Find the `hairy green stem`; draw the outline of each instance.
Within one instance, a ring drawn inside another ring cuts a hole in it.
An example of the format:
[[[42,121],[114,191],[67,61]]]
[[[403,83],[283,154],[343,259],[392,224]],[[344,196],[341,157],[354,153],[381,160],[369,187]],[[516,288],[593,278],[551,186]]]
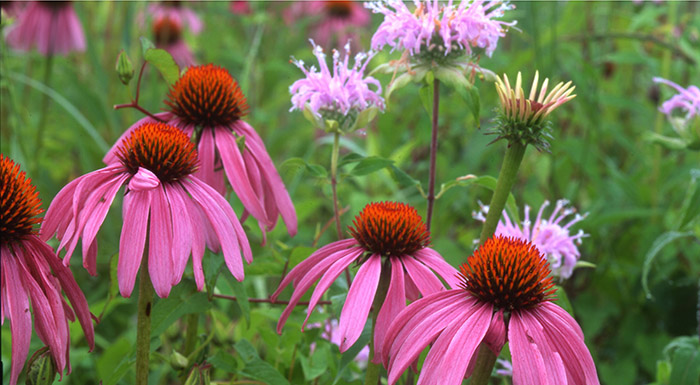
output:
[[[370,340],[370,350],[368,366],[367,367],[364,385],[378,385],[379,383],[382,366],[381,364],[376,364],[372,362],[375,354],[374,337],[377,316],[384,302],[389,286],[391,278],[391,261],[387,258],[381,270],[381,274],[376,293],[373,301],[371,314],[372,320],[372,334]]]
[[[148,385],[151,324],[151,315],[153,304],[154,290],[150,278],[148,270],[148,238],[142,259],[140,268],[139,295],[137,309],[136,373],[136,385]]]
[[[479,245],[483,245],[487,239],[493,236],[509,195],[516,179],[518,170],[522,161],[527,145],[516,142],[509,142],[501,169],[499,175],[496,188],[492,197],[486,219],[483,226],[480,238]],[[497,357],[486,344],[481,343],[474,370],[470,381],[470,385],[487,385]]]
[[[479,242],[479,245],[483,245],[488,238],[492,237],[496,229],[506,202],[517,176],[517,173],[523,158],[526,149],[526,145],[514,141],[509,143],[499,175],[496,188],[493,194],[492,199],[489,205],[489,209],[483,226]]]
[[[428,207],[427,208],[426,223],[428,231],[430,231],[435,199],[435,183],[436,163],[438,128],[439,95],[439,80],[434,78],[433,85],[433,96],[431,137],[429,175],[429,184],[427,198]]]

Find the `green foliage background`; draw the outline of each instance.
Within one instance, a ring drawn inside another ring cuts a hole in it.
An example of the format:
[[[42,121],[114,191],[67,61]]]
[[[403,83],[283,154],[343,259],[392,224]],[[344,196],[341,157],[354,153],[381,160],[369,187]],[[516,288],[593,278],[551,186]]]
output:
[[[502,39],[492,58],[482,57],[479,65],[512,78],[522,70],[526,85],[536,70],[554,82],[573,80],[578,97],[555,112],[551,155],[528,148],[513,194],[521,211],[525,204],[538,208],[544,200],[568,199],[589,217],[576,226],[588,234],[580,248],[583,260],[596,264],[596,268],[581,268],[564,285],[604,384],[673,383],[674,352],[687,352],[690,367],[697,363],[698,289],[700,270],[700,224],[692,211],[700,165],[698,152],[665,149],[644,139],[651,131],[673,137],[672,128],[656,108],[676,91],[654,85],[651,79],[658,75],[684,86],[700,84],[700,4],[691,2],[644,3],[618,2],[519,2],[506,17],[519,23]],[[281,16],[288,3],[256,2],[250,15],[233,15],[224,1],[190,4],[205,22],[202,34],[184,36],[200,63],[214,63],[228,69],[239,82],[251,108],[247,120],[260,133],[287,186],[299,216],[299,234],[291,239],[281,223],[264,246],[257,226],[249,220],[245,226],[255,253],[243,284],[237,284],[215,255],[206,256],[208,285],[215,285],[217,294],[266,298],[276,287],[288,260],[290,269],[319,246],[336,240],[325,227],[332,218],[331,191],[324,170],[328,168],[332,138],[311,126],[299,111],[290,113],[289,86],[303,74],[289,62],[291,56],[315,63],[307,38],[314,16],[286,25]],[[139,37],[151,34],[139,20],[147,5],[142,2],[88,2],[74,4],[88,36],[86,53],[54,58],[51,76],[45,77],[46,59],[37,54],[11,51],[3,41],[0,74],[0,150],[27,170],[47,208],[53,196],[70,180],[101,167],[105,150],[142,114],[132,109],[113,110],[112,105],[130,102],[129,92],[119,81],[114,68],[118,51],[125,48],[137,69],[142,61]],[[299,306],[279,336],[274,330],[283,306],[231,301],[196,292],[191,272],[168,298],[156,302],[151,384],[177,383],[180,373],[172,364],[172,354],[183,346],[186,314],[198,314],[201,347],[197,360],[212,364],[211,378],[222,383],[361,383],[362,369],[312,329],[299,332],[306,311]],[[73,256],[72,269],[95,315],[101,315],[95,351],[90,354],[78,325],[71,327],[73,373],[63,379],[63,384],[130,384],[133,377],[133,352],[136,296],[124,299],[118,294],[113,269],[121,226],[119,201],[115,203],[100,233],[99,275],[91,278],[81,266],[80,256]],[[497,176],[506,144],[486,135],[498,101],[493,85],[477,79],[481,118],[475,122],[469,106],[453,88],[441,88],[438,185],[468,174]],[[353,153],[393,160],[393,165],[427,186],[430,117],[419,97],[420,84],[411,84],[393,93],[386,109],[365,131],[343,139],[341,156]],[[450,188],[437,201],[432,231],[433,245],[454,267],[465,261],[482,226],[471,213],[490,198],[490,190],[473,185]],[[396,181],[389,167],[362,176],[352,175],[352,164],[347,164],[339,190],[344,226],[370,201],[403,200],[425,213],[426,203],[416,188]],[[153,68],[146,68],[140,104],[153,113],[163,109],[167,84]],[[315,323],[339,313],[347,286],[341,279],[326,296],[333,304],[313,313]],[[10,343],[9,324],[2,325],[3,384],[9,381]],[[382,19],[374,14],[373,27],[358,31],[361,45],[367,49],[372,32]],[[37,129],[48,86],[47,124],[40,135]],[[371,61],[370,68],[399,57],[384,50]],[[682,234],[650,254],[660,237],[672,231]],[[642,272],[648,257],[650,297],[642,290]],[[377,75],[386,90],[391,75]],[[684,340],[664,350],[676,337],[694,336]],[[242,205],[231,194],[230,200],[239,214]],[[32,352],[42,344],[34,337]]]

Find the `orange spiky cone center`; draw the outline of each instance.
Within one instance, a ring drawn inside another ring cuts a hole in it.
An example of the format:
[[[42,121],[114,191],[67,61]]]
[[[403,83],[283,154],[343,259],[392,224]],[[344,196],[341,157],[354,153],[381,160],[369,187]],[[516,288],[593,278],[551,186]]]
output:
[[[44,211],[40,208],[41,202],[35,187],[24,171],[20,172],[20,166],[4,155],[0,153],[0,244],[4,245],[19,240],[25,236],[35,232],[34,225],[41,223],[42,219],[36,217]]]
[[[373,253],[385,256],[395,256],[410,255],[420,249],[427,247],[430,242],[430,234],[424,222],[413,207],[403,203],[393,202],[369,203],[353,220],[354,229],[351,225],[348,230],[363,248]]]
[[[136,174],[140,166],[154,173],[162,183],[167,183],[182,179],[196,171],[198,158],[195,145],[186,134],[177,128],[163,123],[145,123],[134,130],[129,138],[124,141],[117,152],[119,158],[130,174]]]
[[[530,243],[519,239],[498,236],[489,239],[472,254],[460,268],[463,279],[463,288],[482,301],[492,303],[496,308],[510,311],[531,308],[546,300],[551,300],[555,291],[548,263],[536,247]]]
[[[226,126],[245,116],[248,110],[247,102],[238,84],[226,70],[212,64],[190,67],[171,88],[165,103],[170,107],[171,112],[187,123],[202,127]]]

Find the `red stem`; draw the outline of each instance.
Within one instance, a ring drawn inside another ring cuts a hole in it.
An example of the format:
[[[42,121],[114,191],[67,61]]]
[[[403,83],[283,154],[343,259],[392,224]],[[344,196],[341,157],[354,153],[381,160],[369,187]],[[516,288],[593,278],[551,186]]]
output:
[[[272,300],[271,298],[249,298],[248,301],[254,303],[260,303],[281,304],[289,304],[289,301]],[[213,294],[213,297],[232,300],[237,300],[237,297],[218,294]],[[304,301],[302,302],[298,302],[295,306],[309,305],[309,301]],[[319,301],[318,304],[323,305],[331,304],[331,301]]]

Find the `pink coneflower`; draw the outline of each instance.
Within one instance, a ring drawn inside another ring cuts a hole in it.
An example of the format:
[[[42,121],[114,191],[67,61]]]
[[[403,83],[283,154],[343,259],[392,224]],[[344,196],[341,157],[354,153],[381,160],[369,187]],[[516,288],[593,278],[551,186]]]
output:
[[[461,288],[438,292],[423,298],[410,305],[397,316],[387,332],[384,348],[384,361],[389,377],[389,384],[394,384],[404,371],[418,358],[425,347],[432,346],[423,364],[418,384],[458,385],[466,377],[471,376],[479,347],[483,341],[497,356],[507,340],[513,362],[513,384],[557,384],[566,383],[576,385],[599,384],[594,363],[585,343],[581,329],[573,318],[560,307],[551,302],[555,291],[547,262],[533,245],[525,241],[497,236],[489,239],[471,255],[461,269],[462,277]]]
[[[62,376],[67,364],[70,373],[69,351],[70,343],[68,320],[74,321],[77,315],[91,351],[94,347],[94,331],[86,299],[76,282],[69,268],[63,265],[50,246],[38,238],[34,226],[42,221],[37,216],[43,212],[36,188],[12,160],[0,153],[0,243],[2,324],[9,317],[12,342],[10,384],[15,385],[26,360],[30,345],[33,313],[37,336],[48,346],[56,369]],[[65,291],[72,308],[64,300],[61,291]]]
[[[554,275],[564,279],[570,277],[577,262],[581,255],[576,245],[581,243],[581,239],[587,235],[581,229],[575,234],[570,234],[570,228],[575,224],[585,218],[587,214],[579,215],[574,208],[568,207],[569,202],[565,200],[558,200],[552,214],[547,218],[543,218],[543,210],[550,205],[550,201],[545,201],[539,210],[534,225],[529,219],[530,207],[525,205],[525,217],[521,225],[512,222],[504,209],[503,220],[499,221],[495,235],[520,239],[532,243],[547,259]],[[474,217],[485,222],[485,216],[488,212],[488,207],[482,205],[480,212],[474,213]],[[566,224],[561,222],[572,214],[576,215]]]
[[[319,71],[313,66],[307,70],[302,60],[293,60],[294,64],[307,76],[294,82],[290,87],[292,106],[291,111],[296,109],[303,110],[308,106],[312,113],[319,118],[337,121],[342,129],[346,130],[353,126],[358,115],[368,108],[375,107],[380,110],[384,110],[384,100],[380,95],[382,90],[379,81],[370,76],[364,77],[364,72],[374,53],[361,53],[355,56],[355,62],[353,67],[349,67],[350,47],[347,43],[345,47],[345,58],[341,61],[339,52],[334,50],[332,72],[326,62],[326,57],[321,46],[315,44],[312,39],[313,52],[319,63]],[[372,91],[371,86],[377,88]]]
[[[183,68],[191,66],[195,64],[194,56],[182,37],[182,27],[179,21],[168,16],[162,16],[153,20],[153,33],[156,47],[164,49],[169,52],[179,67]]]
[[[416,8],[412,11],[401,0],[388,0],[365,3],[365,6],[374,12],[384,14],[385,18],[373,36],[371,44],[373,49],[380,50],[387,45],[394,50],[406,50],[411,56],[428,55],[425,59],[441,61],[441,56],[469,54],[477,47],[490,56],[496,48],[499,38],[505,36],[505,30],[516,23],[493,20],[503,16],[505,11],[514,8],[506,1],[462,1],[455,7],[452,0],[446,4],[436,0],[414,1]]]
[[[118,191],[125,185],[123,209],[124,224],[121,233],[117,274],[121,295],[130,297],[148,238],[148,271],[156,293],[161,297],[167,297],[172,286],[181,281],[190,253],[197,287],[201,291],[204,281],[202,262],[205,246],[215,252],[222,250],[227,267],[240,282],[244,278],[243,265],[240,257],[241,249],[248,264],[253,260],[247,238],[233,210],[223,197],[193,174],[197,166],[197,151],[188,136],[175,127],[160,123],[144,123],[135,129],[120,143],[115,152],[118,160],[107,167],[79,177],[63,188],[51,203],[41,230],[44,240],[56,233],[61,242],[58,249],[66,248],[64,263],[68,264],[79,238],[82,238],[83,266],[95,276],[97,250],[96,235]]]
[[[241,0],[233,0],[235,1],[230,1],[229,9],[231,13],[238,15],[243,14],[248,14],[252,13],[252,12],[249,1]]]
[[[333,37],[336,45],[344,44],[349,41],[359,41],[358,32],[363,28],[369,25],[370,19],[370,13],[364,8],[360,2],[352,1],[334,0],[336,1],[297,1],[284,11],[284,18],[287,24],[291,25],[303,16],[315,16],[319,19],[311,26],[312,30],[310,34],[311,38],[319,43],[323,47],[329,48],[333,42]]]
[[[375,296],[381,275],[385,275],[390,281],[387,293],[377,317],[374,338],[375,354],[373,361],[378,363],[381,358],[381,349],[389,323],[405,306],[407,299],[411,300],[445,289],[438,276],[452,286],[459,283],[456,269],[447,264],[437,252],[428,247],[430,236],[426,226],[414,208],[406,204],[393,202],[369,203],[353,221],[354,227],[348,227],[353,238],[331,243],[319,249],[298,265],[285,277],[271,298],[275,300],[286,286],[293,282],[294,292],[277,325],[277,332],[281,333],[283,326],[301,297],[310,289],[314,282],[319,281],[311,297],[303,329],[312,311],[323,294],[343,271],[354,262],[361,265],[351,285],[339,319],[340,351],[344,352],[354,344],[362,332]]]
[[[85,36],[80,22],[71,3],[67,1],[41,1],[31,3],[21,12],[15,25],[7,35],[7,43],[15,49],[28,51],[35,47],[42,54],[46,56],[57,54],[67,54],[73,52],[81,52],[85,50]]]
[[[203,28],[203,23],[197,14],[191,9],[183,5],[183,2],[179,1],[163,1],[149,4],[148,9],[149,15],[155,20],[165,17],[176,21],[178,24],[187,28],[194,34],[199,34]]]
[[[249,124],[242,120],[248,110],[246,99],[237,83],[227,70],[212,64],[190,67],[172,87],[165,102],[170,108],[169,112],[158,113],[157,117],[193,136],[198,144],[200,163],[197,177],[211,186],[222,195],[226,190],[224,174],[245,208],[244,218],[249,213],[257,220],[264,235],[275,227],[279,216],[281,216],[291,237],[297,233],[297,220],[294,206],[261,138]],[[153,118],[147,117],[136,123],[126,131],[104,158],[105,163],[110,164],[116,160],[115,148],[136,127],[145,122],[154,122]]]
[[[680,93],[675,95],[663,103],[659,110],[660,111],[670,117],[672,117],[674,110],[679,109],[685,112],[684,120],[689,120],[696,116],[700,116],[700,90],[697,86],[691,85],[686,89],[683,88],[677,84],[662,78],[656,77],[652,80],[657,83],[665,84],[672,87]]]

